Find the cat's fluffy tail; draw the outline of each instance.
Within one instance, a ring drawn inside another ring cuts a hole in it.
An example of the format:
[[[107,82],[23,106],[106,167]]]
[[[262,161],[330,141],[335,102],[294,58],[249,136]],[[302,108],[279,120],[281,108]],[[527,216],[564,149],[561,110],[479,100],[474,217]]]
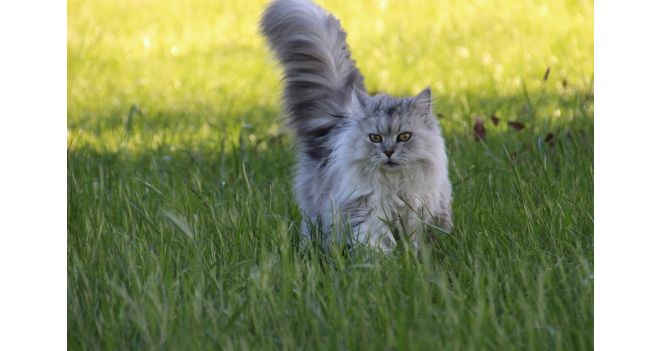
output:
[[[289,124],[295,131],[304,152],[312,158],[318,160],[327,156],[326,140],[333,130],[346,115],[351,97],[351,93],[354,88],[364,91],[363,77],[351,57],[346,42],[346,34],[335,17],[310,1],[302,0],[275,0],[270,3],[264,13],[261,22],[261,30],[277,58],[284,67],[284,76],[285,87],[284,98]]]

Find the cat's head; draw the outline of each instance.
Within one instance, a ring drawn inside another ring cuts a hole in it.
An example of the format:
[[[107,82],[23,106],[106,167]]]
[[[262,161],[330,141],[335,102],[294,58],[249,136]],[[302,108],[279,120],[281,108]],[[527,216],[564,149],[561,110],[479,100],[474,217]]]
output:
[[[351,122],[346,131],[344,142],[352,144],[351,158],[355,162],[359,162],[370,169],[379,170],[387,172],[406,170],[416,166],[433,164],[442,152],[443,144],[438,124],[432,111],[431,90],[427,88],[414,97],[398,98],[382,94],[370,96],[358,90],[352,93],[351,104],[349,109]]]

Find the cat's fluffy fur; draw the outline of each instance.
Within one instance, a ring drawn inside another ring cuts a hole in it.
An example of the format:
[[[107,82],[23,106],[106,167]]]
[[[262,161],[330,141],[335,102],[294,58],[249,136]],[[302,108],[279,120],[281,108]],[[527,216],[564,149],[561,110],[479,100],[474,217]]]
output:
[[[431,92],[427,88],[415,97],[397,98],[382,94],[370,97],[365,91],[362,75],[351,58],[345,39],[346,35],[337,19],[316,4],[305,0],[275,0],[268,5],[261,22],[261,30],[280,63],[284,66],[285,84],[284,100],[289,126],[295,131],[298,147],[295,193],[304,216],[303,233],[308,239],[311,234],[310,224],[318,225],[326,244],[333,238],[343,240],[346,229],[350,228],[348,241],[353,244],[360,243],[390,252],[405,234],[417,249],[425,230],[425,223],[434,223],[448,232],[452,227],[451,186],[448,176],[448,163],[441,131],[432,111]],[[412,133],[409,142],[397,141],[398,135],[405,132]],[[379,134],[383,140],[377,143],[370,141],[370,134]]]

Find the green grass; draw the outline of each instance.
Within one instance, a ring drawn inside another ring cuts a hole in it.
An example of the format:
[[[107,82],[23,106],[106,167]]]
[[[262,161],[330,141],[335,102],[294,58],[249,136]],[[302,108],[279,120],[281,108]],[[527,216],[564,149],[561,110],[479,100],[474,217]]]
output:
[[[290,188],[294,152],[290,137],[282,131],[279,116],[280,73],[257,33],[256,24],[265,1],[196,1],[73,0],[68,3],[68,342],[71,349],[324,349],[562,350],[593,349],[593,5],[591,1],[414,1],[322,1],[343,21],[356,59],[370,90],[409,95],[429,84],[435,95],[435,106],[447,140],[454,191],[455,232],[442,236],[418,257],[401,250],[389,258],[360,251],[353,254],[298,249],[299,213]],[[486,121],[486,141],[475,142],[472,129],[477,116]],[[506,120],[525,123],[521,131],[506,126]],[[503,120],[496,127],[489,117],[494,114]],[[555,142],[544,141],[550,132]]]

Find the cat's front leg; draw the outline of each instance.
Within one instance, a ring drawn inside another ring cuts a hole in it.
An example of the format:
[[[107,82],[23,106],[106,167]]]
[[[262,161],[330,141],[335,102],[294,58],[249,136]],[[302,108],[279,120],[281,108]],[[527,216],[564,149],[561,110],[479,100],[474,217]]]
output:
[[[385,253],[391,253],[396,247],[396,241],[389,229],[387,225],[380,220],[375,218],[376,219],[369,219],[354,227],[353,232],[353,239],[359,244],[363,245],[383,251]]]
[[[438,227],[444,232],[448,234],[452,231],[453,227],[453,219],[451,205],[451,201],[447,201],[442,204],[438,210],[433,213],[432,221],[434,225]],[[428,235],[429,240],[433,240],[435,236]]]

